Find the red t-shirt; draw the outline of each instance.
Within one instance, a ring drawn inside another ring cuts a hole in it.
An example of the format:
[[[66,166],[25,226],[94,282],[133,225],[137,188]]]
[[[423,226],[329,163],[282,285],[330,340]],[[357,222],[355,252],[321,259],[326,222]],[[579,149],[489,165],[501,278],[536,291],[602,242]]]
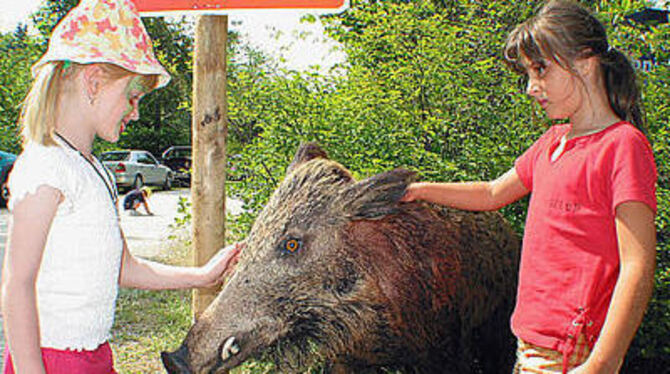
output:
[[[641,201],[656,211],[655,187],[657,176],[651,147],[645,136],[629,122],[619,122],[600,132],[567,140],[563,153],[552,163],[550,159],[560,140],[570,129],[570,125],[553,126],[515,162],[515,169],[522,182],[532,192],[527,217],[521,258],[516,308],[512,317],[512,329],[517,337],[542,347],[567,352],[575,345],[573,337],[583,332],[592,348],[603,325],[619,272],[619,257],[615,224],[615,209],[619,204],[629,201]]]

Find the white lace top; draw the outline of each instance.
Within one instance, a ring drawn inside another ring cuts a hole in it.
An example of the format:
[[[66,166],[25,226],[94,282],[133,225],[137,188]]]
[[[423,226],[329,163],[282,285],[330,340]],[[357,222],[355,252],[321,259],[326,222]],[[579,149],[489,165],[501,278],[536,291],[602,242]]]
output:
[[[106,187],[100,177],[86,160],[76,151],[63,144],[59,146],[44,146],[33,143],[28,146],[16,161],[9,179],[11,197],[7,205],[10,210],[22,199],[44,185],[58,189],[64,195],[64,201],[58,207],[47,238],[37,279],[37,301],[42,346],[56,349],[93,350],[109,339],[113,322],[123,244],[117,215]],[[105,178],[110,177],[98,160],[94,164]]]

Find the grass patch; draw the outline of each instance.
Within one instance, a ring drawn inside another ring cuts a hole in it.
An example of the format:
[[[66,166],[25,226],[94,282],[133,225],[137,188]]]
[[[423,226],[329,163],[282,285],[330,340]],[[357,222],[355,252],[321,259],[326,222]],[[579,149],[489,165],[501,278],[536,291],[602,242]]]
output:
[[[130,289],[120,289],[117,301],[117,305],[111,343],[113,351],[116,371],[120,374],[166,373],[159,356],[162,351],[173,351],[179,347],[192,323],[191,299],[192,295],[191,290],[163,291],[150,291]],[[188,245],[189,235],[188,230],[182,227],[173,232],[165,250],[158,256],[149,260],[175,265],[189,264],[190,250]],[[275,373],[273,364],[250,360],[240,367],[231,371],[232,374],[260,374]]]
[[[171,351],[176,349],[185,336],[191,324],[191,291],[147,291],[127,289],[122,289],[117,300],[116,319],[111,343],[114,351],[116,370],[120,373],[165,373],[160,359],[160,351]]]
[[[165,373],[164,369],[160,359],[160,352],[165,351],[172,351],[176,349],[184,338],[192,322],[191,311],[191,290],[163,291],[152,291],[129,289],[120,289],[119,293],[111,342],[115,361],[115,368],[120,374],[141,373]],[[168,242],[166,249],[158,256],[149,260],[176,265],[182,265],[188,263],[189,249],[184,238],[188,237],[186,230],[180,230],[173,235],[173,239]]]

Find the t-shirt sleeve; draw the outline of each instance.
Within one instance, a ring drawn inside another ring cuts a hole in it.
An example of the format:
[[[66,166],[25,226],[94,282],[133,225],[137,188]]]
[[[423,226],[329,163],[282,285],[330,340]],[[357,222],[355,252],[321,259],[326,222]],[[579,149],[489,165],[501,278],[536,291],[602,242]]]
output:
[[[62,153],[50,148],[57,148],[32,145],[20,156],[15,163],[12,171],[9,176],[8,185],[10,196],[8,203],[8,209],[11,211],[17,203],[30,194],[35,194],[40,186],[48,186],[58,190],[63,194],[64,199],[59,208],[59,212],[66,212],[71,211],[73,199],[75,195],[71,175],[71,171],[68,165],[69,161]]]
[[[657,172],[651,147],[644,135],[635,132],[625,134],[615,146],[611,177],[612,181],[612,210],[614,211],[618,205],[630,201],[637,201],[647,204],[655,213],[657,209],[656,190]]]
[[[550,133],[553,132],[553,128],[546,132],[530,147],[520,156],[515,161],[514,166],[516,172],[524,186],[531,192],[533,188],[533,171],[534,165],[544,144],[550,136]]]

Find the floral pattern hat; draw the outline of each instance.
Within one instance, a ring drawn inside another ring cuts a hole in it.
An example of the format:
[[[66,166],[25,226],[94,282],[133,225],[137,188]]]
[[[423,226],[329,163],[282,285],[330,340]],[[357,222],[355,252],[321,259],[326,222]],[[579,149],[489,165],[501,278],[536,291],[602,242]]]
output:
[[[154,55],[151,40],[140,18],[133,0],[81,0],[81,2],[66,15],[53,30],[47,52],[32,68],[32,73],[34,77],[46,63],[53,61],[70,61],[82,64],[97,63],[109,63],[117,65],[137,74],[158,74],[159,78],[156,88],[164,86],[169,82],[170,76]]]

